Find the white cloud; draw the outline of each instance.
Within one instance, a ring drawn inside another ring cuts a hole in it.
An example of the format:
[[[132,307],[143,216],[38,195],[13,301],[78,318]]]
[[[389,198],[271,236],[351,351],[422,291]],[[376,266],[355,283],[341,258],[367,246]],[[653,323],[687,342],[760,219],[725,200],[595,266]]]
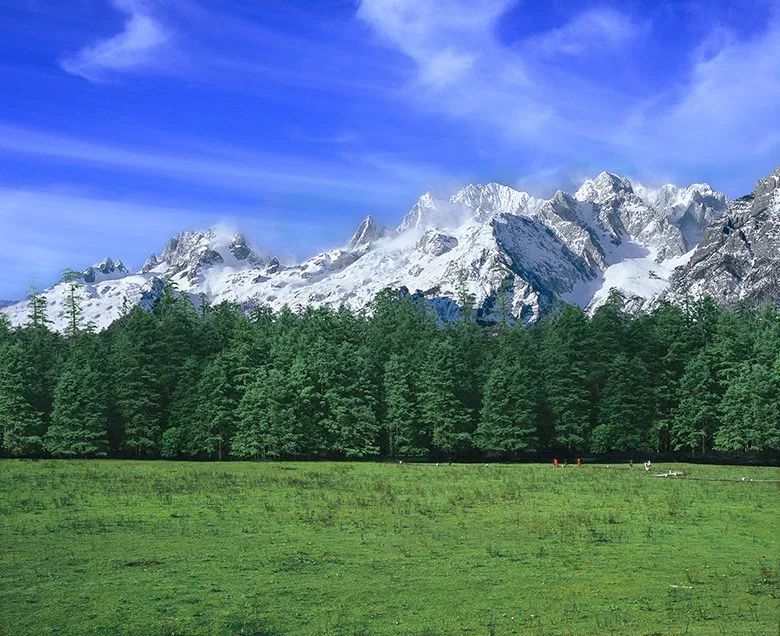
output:
[[[552,111],[542,98],[537,85],[530,79],[523,59],[495,39],[496,20],[513,4],[513,0],[362,0],[357,16],[370,25],[385,43],[397,49],[412,60],[416,69],[414,80],[407,88],[409,96],[416,105],[460,119],[475,121],[492,126],[515,137],[528,137],[539,131],[547,121]]]
[[[703,165],[726,167],[747,158],[776,161],[780,140],[777,118],[780,106],[780,19],[771,17],[766,30],[751,39],[739,39],[733,34],[711,40],[692,58],[686,80],[681,83],[671,76],[662,90],[648,98],[649,88],[639,97],[636,87],[641,78],[629,78],[625,86],[577,71],[568,61],[598,54],[601,60],[621,64],[617,78],[628,74],[631,64],[623,66],[618,55],[634,60],[641,50],[629,48],[654,25],[605,7],[584,11],[557,28],[508,44],[497,36],[500,18],[516,2],[507,0],[362,0],[357,16],[370,25],[382,40],[414,61],[416,79],[407,86],[407,97],[412,105],[440,113],[492,134],[491,142],[510,148],[541,149],[551,167],[557,159],[565,171],[590,165],[595,157],[612,165],[643,165],[642,170],[657,170],[661,163],[692,171]]]
[[[296,244],[291,238],[307,231],[309,223],[293,217],[268,214],[254,206],[241,209],[233,206],[176,206],[98,196],[75,188],[9,188],[0,186],[0,298],[21,296],[31,276],[40,286],[47,286],[56,280],[56,273],[67,267],[82,268],[107,256],[123,260],[130,269],[136,269],[152,251],[159,250],[172,235],[183,230],[214,226],[238,227],[251,232],[250,236],[258,240],[261,247],[275,252],[274,246]]]
[[[583,12],[574,17],[565,25],[528,39],[525,43],[525,50],[544,55],[580,55],[588,51],[601,51],[605,49],[613,49],[622,45],[634,38],[639,32],[637,25],[627,16],[608,8],[595,8]]]
[[[117,144],[54,134],[0,123],[0,151],[88,165],[117,171],[138,173],[201,185],[205,183],[230,190],[266,193],[316,193],[320,196],[337,194],[355,201],[363,201],[369,196],[396,195],[401,185],[415,184],[423,177],[435,176],[434,170],[422,165],[407,166],[398,160],[387,160],[381,171],[374,164],[373,155],[343,154],[336,158],[319,159],[282,154],[257,152],[226,145],[191,144],[191,140],[177,139],[170,143],[178,152],[147,147],[128,147]],[[393,179],[393,172],[387,173],[389,165],[401,173]],[[410,173],[414,169],[417,179]]]
[[[420,83],[440,88],[466,78],[469,73],[476,70],[478,60],[490,55],[493,48],[492,28],[498,17],[512,4],[511,0],[362,0],[357,16],[371,25],[384,41],[396,47],[415,62],[419,70]]]
[[[621,142],[628,147],[636,148],[658,159],[675,159],[706,165],[742,161],[764,156],[777,155],[780,148],[780,129],[778,125],[780,104],[780,19],[775,19],[761,35],[742,41],[729,32],[720,33],[715,48],[711,40],[697,52],[687,80],[675,95],[662,95],[638,107],[621,133]]]
[[[162,24],[148,12],[144,4],[136,0],[113,0],[114,6],[128,15],[123,31],[109,38],[98,41],[82,49],[74,55],[66,56],[60,60],[60,65],[66,72],[83,77],[91,81],[99,81],[111,73],[133,70],[154,63],[160,50],[170,39],[170,35]]]

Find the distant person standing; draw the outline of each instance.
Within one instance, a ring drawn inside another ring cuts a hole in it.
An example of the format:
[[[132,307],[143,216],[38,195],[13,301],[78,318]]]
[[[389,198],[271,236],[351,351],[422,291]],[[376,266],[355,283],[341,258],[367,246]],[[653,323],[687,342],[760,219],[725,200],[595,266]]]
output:
[[[652,464],[650,460],[646,460],[644,464],[644,470],[649,473],[650,472],[652,468]]]
[[[629,468],[632,469],[634,468],[634,462],[632,458],[629,462]]]
[[[581,458],[577,458],[576,462],[576,466],[578,467],[582,467],[583,465],[583,463]]]
[[[559,462],[557,457],[556,456],[553,460],[553,464],[554,468],[558,468],[559,466]]]

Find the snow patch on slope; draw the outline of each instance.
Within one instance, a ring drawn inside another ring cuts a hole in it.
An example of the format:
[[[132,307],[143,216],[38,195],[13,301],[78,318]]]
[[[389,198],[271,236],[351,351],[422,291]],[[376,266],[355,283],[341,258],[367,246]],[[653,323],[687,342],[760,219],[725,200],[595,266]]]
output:
[[[153,306],[167,281],[196,301],[204,294],[210,303],[233,302],[248,310],[261,304],[274,309],[345,305],[356,310],[367,309],[377,293],[386,288],[405,288],[424,297],[443,321],[457,315],[457,300],[464,292],[474,296],[480,318],[494,321],[507,304],[515,318],[529,323],[539,319],[549,307],[561,300],[593,309],[603,302],[613,286],[642,305],[650,303],[666,286],[671,270],[682,262],[685,241],[679,225],[684,218],[698,232],[708,218],[719,215],[710,205],[725,197],[699,186],[650,192],[613,173],[604,172],[582,184],[573,197],[561,191],[547,201],[498,183],[468,185],[445,199],[426,193],[415,203],[395,230],[381,227],[368,216],[344,247],[323,252],[295,265],[282,266],[279,260],[252,248],[243,235],[221,227],[175,235],[161,251],[151,256],[137,274],[121,274],[83,285],[85,320],[104,328],[131,305]],[[62,330],[67,323],[62,308],[69,287],[62,283],[46,291],[54,327]],[[27,304],[23,302],[2,309],[16,325],[26,321]]]

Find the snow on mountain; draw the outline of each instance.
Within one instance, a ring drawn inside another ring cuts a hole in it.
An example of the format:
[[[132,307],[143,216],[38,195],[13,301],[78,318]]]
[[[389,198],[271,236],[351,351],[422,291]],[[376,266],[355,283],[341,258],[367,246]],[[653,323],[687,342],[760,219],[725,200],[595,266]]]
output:
[[[726,214],[729,202],[726,196],[719,192],[714,191],[710,185],[705,183],[697,183],[684,188],[668,184],[656,189],[652,189],[639,185],[635,186],[635,192],[644,202],[658,210],[673,224],[680,230],[686,250],[691,250],[698,244],[707,225]]]
[[[686,265],[675,272],[665,298],[674,302],[683,302],[685,298],[699,298],[708,296],[723,304],[731,304],[741,301],[756,303],[770,301],[780,304],[780,165],[767,177],[758,181],[752,193],[733,202],[725,216],[715,220],[707,229]]]
[[[361,223],[355,232],[347,245],[347,249],[353,249],[373,243],[389,235],[394,231],[389,228],[378,225],[371,216],[367,216]]]
[[[93,325],[96,329],[101,330],[107,327],[132,307],[138,305],[146,309],[152,309],[163,291],[164,282],[161,278],[149,277],[139,274],[131,274],[124,277],[92,284],[80,284],[76,286],[75,292],[80,301],[83,312],[81,319],[84,326]],[[43,292],[47,302],[46,314],[51,323],[51,328],[63,332],[68,324],[67,300],[71,291],[71,282],[62,282]],[[2,309],[13,325],[20,325],[29,322],[30,307],[27,299]]]
[[[88,283],[96,283],[120,278],[130,273],[121,261],[114,261],[110,258],[106,258],[100,262],[87,268],[79,273],[68,269],[62,278],[66,280],[77,281]]]
[[[690,241],[726,211],[726,197],[699,183],[684,189],[669,185],[655,190],[633,185],[628,179],[605,172],[584,182],[573,196],[560,191],[547,201],[498,183],[468,185],[444,199],[425,192],[395,229],[383,227],[367,216],[344,247],[323,252],[295,265],[283,266],[277,259],[253,249],[243,235],[217,228],[179,233],[159,253],[150,256],[139,272],[130,275],[119,262],[105,261],[78,275],[84,300],[84,320],[105,327],[131,305],[153,306],[167,281],[197,301],[202,294],[212,303],[235,302],[246,310],[265,304],[273,309],[346,305],[356,310],[366,308],[382,288],[404,288],[423,296],[443,320],[458,315],[458,301],[465,292],[475,298],[479,318],[496,321],[504,310],[523,322],[534,322],[561,301],[594,309],[605,300],[613,287],[637,310],[650,306],[668,288],[674,268],[685,264],[693,253]],[[54,328],[65,328],[64,300],[71,286],[63,282],[45,291]],[[15,325],[26,322],[26,301],[2,309]]]

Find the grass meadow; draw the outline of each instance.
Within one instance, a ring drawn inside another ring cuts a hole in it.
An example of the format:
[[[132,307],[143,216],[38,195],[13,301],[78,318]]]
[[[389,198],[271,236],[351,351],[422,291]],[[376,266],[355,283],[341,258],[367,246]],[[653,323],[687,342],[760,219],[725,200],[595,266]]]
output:
[[[3,460],[0,466],[0,634],[45,634],[570,634],[778,634],[779,484],[739,481],[743,478],[780,480],[779,469],[665,464],[654,469],[678,468],[691,477],[734,481],[651,478],[638,468],[595,466],[556,468],[546,465],[462,465],[342,463],[191,463],[179,462]]]

